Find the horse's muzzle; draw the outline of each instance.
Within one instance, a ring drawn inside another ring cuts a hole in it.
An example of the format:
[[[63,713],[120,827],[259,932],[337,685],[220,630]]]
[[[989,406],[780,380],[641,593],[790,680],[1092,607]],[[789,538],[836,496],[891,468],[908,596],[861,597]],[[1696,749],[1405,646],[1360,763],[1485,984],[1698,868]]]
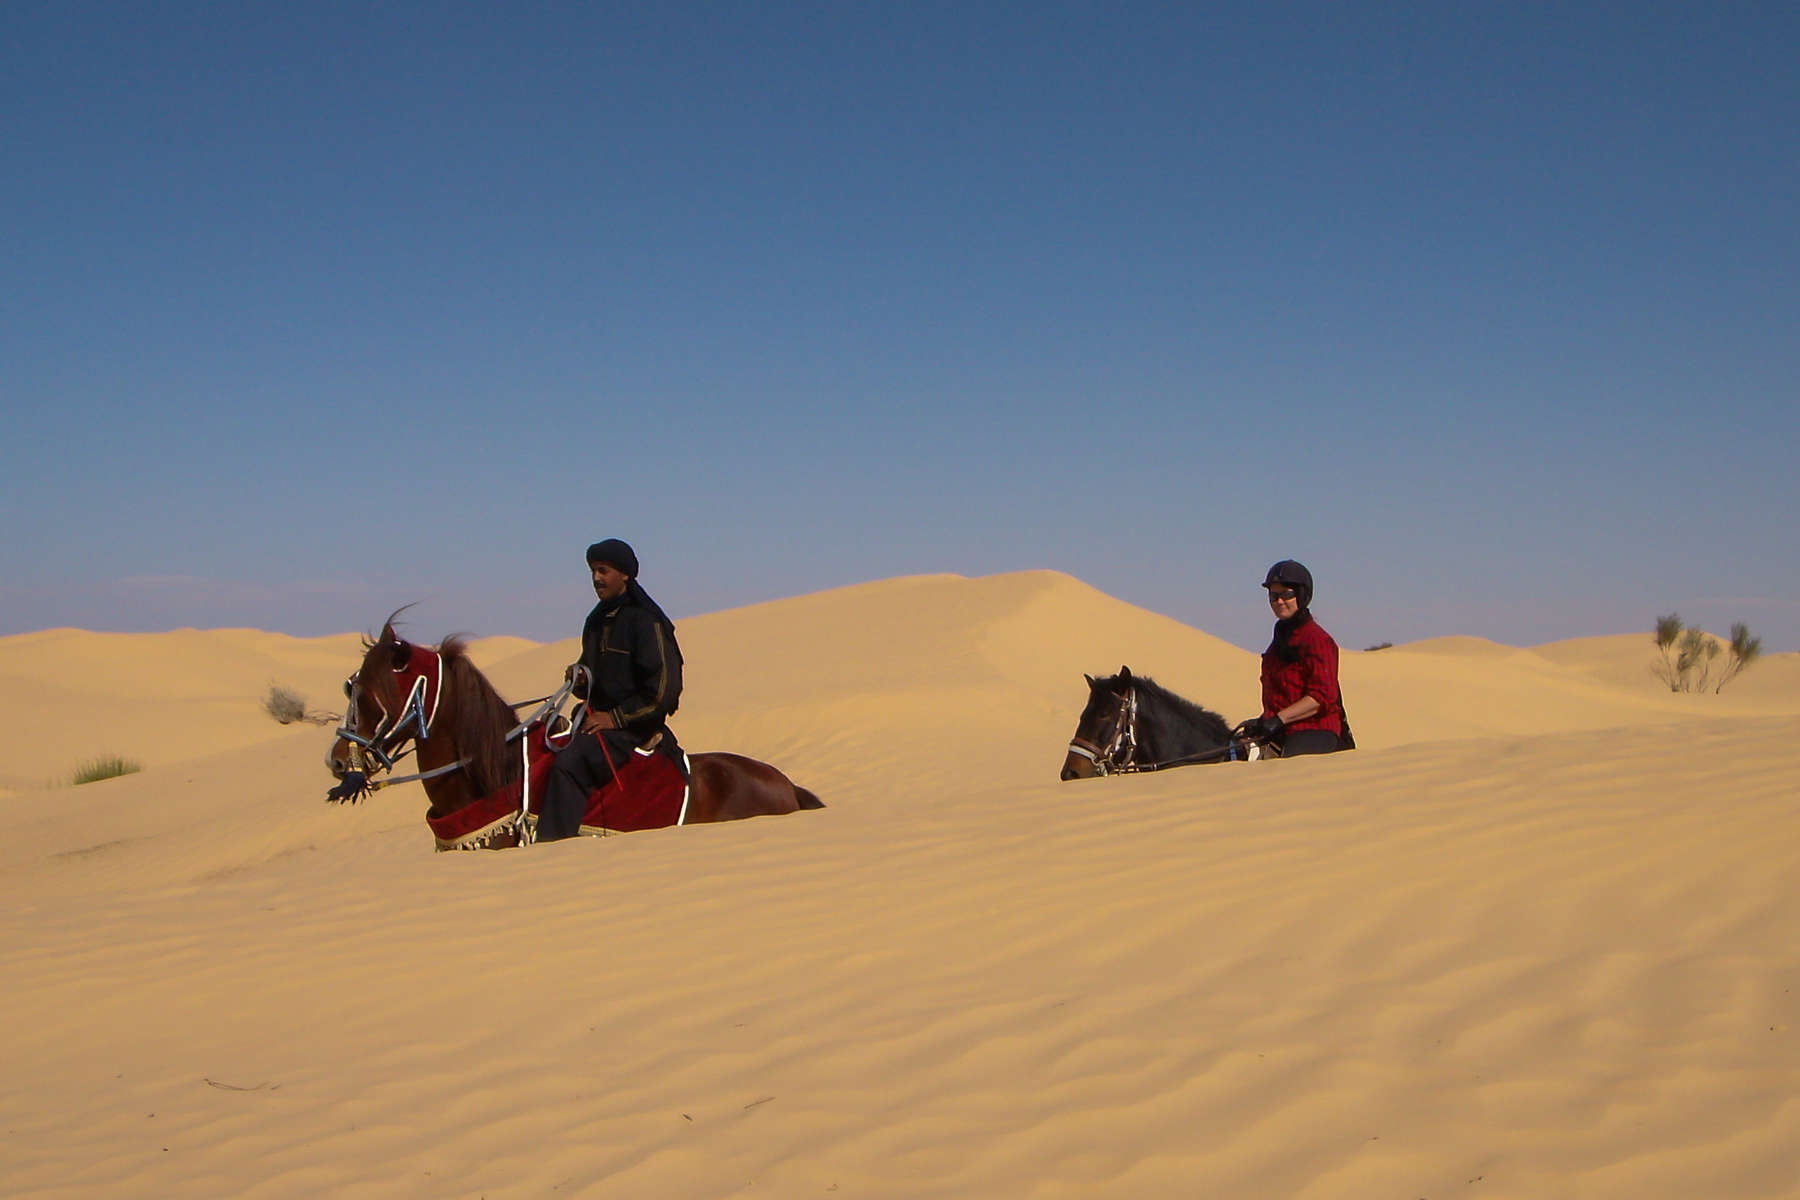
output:
[[[1060,775],[1062,781],[1096,777],[1097,773],[1093,760],[1089,757],[1071,750],[1064,762]]]

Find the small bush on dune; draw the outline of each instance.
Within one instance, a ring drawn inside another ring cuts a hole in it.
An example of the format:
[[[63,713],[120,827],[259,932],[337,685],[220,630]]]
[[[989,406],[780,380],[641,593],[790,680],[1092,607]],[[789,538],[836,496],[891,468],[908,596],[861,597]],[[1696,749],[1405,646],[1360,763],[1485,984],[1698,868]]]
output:
[[[285,725],[301,721],[306,718],[306,707],[304,699],[288,688],[272,684],[263,701],[264,710],[278,722]]]
[[[1372,652],[1392,648],[1393,644],[1391,641],[1383,641],[1365,648],[1365,652]]]
[[[1730,641],[1723,643],[1697,627],[1688,627],[1677,612],[1657,617],[1653,638],[1662,658],[1652,666],[1653,673],[1667,684],[1672,692],[1704,692],[1710,689],[1715,694],[1761,656],[1762,639],[1751,634],[1746,624],[1739,622],[1732,624]]]
[[[80,785],[134,773],[141,771],[141,765],[135,761],[114,755],[101,757],[86,763],[76,769],[71,778],[72,785]]]
[[[285,725],[304,721],[313,724],[324,725],[333,724],[340,719],[337,713],[308,711],[303,697],[291,689],[284,686],[272,684],[263,701],[264,710],[278,722]]]

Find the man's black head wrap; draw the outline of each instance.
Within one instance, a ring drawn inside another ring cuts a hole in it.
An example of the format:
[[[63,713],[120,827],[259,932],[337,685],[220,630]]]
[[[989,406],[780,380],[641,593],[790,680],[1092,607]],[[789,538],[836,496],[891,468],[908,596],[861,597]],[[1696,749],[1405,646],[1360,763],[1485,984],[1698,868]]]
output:
[[[615,538],[609,538],[589,546],[586,553],[586,560],[590,566],[603,563],[613,567],[634,580],[639,572],[639,562],[631,546],[622,540]]]
[[[654,619],[666,629],[672,638],[675,626],[673,622],[637,581],[639,562],[635,553],[629,544],[618,538],[610,538],[590,545],[585,557],[590,566],[603,563],[612,566],[630,578],[625,593],[616,603],[631,603],[648,610]],[[679,648],[670,641],[675,653],[680,656]]]

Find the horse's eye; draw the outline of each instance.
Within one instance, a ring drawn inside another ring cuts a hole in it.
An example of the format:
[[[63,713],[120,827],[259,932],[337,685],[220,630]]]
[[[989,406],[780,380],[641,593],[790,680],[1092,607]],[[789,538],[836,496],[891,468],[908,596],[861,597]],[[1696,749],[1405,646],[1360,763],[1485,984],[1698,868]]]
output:
[[[344,693],[347,699],[352,696],[355,683],[355,677],[353,676],[346,679],[343,686]]]

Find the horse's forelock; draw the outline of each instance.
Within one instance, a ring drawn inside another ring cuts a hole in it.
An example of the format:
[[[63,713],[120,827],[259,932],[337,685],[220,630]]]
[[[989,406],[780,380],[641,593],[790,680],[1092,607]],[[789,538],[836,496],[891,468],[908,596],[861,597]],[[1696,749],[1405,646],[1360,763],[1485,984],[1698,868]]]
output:
[[[1134,683],[1155,686],[1153,681],[1143,676],[1133,675],[1128,678],[1122,675],[1117,674],[1101,677],[1089,677],[1090,691],[1095,694],[1103,692],[1114,695],[1121,695],[1127,686]]]
[[[1117,709],[1120,696],[1118,676],[1104,678],[1088,678],[1090,694],[1078,721],[1076,736],[1090,740],[1098,739],[1098,723]]]
[[[391,617],[377,637],[362,636],[365,653],[357,673],[359,689],[363,694],[372,697],[386,712],[395,710],[400,699],[394,676],[396,651],[410,649],[409,644],[394,631]],[[368,712],[363,712],[363,718],[368,722]]]

